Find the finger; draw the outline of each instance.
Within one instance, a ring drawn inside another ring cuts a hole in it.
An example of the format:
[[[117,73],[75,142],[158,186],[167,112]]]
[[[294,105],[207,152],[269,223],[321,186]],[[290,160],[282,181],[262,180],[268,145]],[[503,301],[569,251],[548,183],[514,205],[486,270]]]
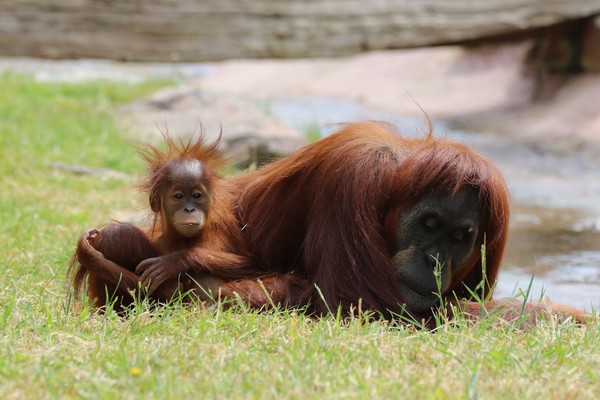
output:
[[[140,263],[138,265],[135,270],[135,273],[139,275],[142,274],[156,262],[157,258],[151,258],[144,260]]]
[[[96,249],[86,240],[80,240],[78,244],[76,251],[77,256],[80,261],[84,259],[95,259],[104,258],[103,254]]]
[[[94,228],[87,231],[87,240],[90,244],[94,245],[98,240],[100,236],[100,232],[98,229]]]
[[[100,233],[100,230],[96,228],[92,228],[87,231],[88,236],[92,238],[96,236]]]
[[[148,260],[145,260],[136,266],[136,267],[134,271],[137,275],[143,275],[146,269],[146,261]]]
[[[88,240],[95,238],[100,232],[97,228],[93,228],[86,231],[82,234],[82,238]]]
[[[149,294],[151,294],[157,290],[166,280],[167,278],[166,274],[160,273],[162,274],[158,274],[156,278],[150,282],[151,284],[149,291]]]
[[[155,279],[156,275],[160,272],[155,270],[155,268],[150,267],[144,271],[141,275],[140,280],[143,284],[145,286],[149,286],[151,280]]]
[[[88,249],[93,249],[93,247],[89,242],[87,239],[82,237],[78,242],[78,247],[82,247]]]
[[[157,280],[151,280],[151,284],[149,288],[148,289],[148,293],[149,295],[153,294],[160,285],[158,284]]]
[[[149,258],[139,263],[137,267],[135,267],[135,273],[139,275],[143,275],[148,269],[154,263],[152,258]]]

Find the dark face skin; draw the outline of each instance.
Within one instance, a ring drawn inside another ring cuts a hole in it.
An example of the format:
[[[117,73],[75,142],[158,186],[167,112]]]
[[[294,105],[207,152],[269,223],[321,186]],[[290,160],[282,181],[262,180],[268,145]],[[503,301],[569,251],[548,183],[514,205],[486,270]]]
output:
[[[176,160],[168,166],[169,170],[168,177],[170,182],[161,193],[161,212],[170,230],[174,229],[176,233],[185,238],[193,238],[200,233],[207,219],[210,203],[207,186],[208,180],[204,171],[203,165],[200,161],[191,159]]]
[[[441,267],[441,292],[443,293],[448,289],[454,274],[461,270],[477,249],[475,245],[479,232],[479,223],[481,216],[477,194],[472,187],[464,187],[453,198],[449,194],[437,194],[424,198],[413,207],[401,215],[397,225],[398,233],[397,249],[393,257],[398,279],[405,298],[407,309],[414,312],[424,312],[439,303],[439,287],[433,272],[438,262]]]

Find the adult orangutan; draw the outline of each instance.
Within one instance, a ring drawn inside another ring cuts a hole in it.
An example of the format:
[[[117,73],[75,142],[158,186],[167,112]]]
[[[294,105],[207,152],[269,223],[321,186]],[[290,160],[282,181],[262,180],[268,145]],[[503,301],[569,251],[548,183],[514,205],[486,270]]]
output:
[[[220,224],[227,220],[227,216],[213,215],[214,189],[217,179],[215,168],[220,159],[217,150],[218,141],[206,146],[201,136],[195,141],[177,143],[167,136],[166,141],[167,148],[164,153],[151,145],[141,149],[140,153],[147,162],[148,171],[142,186],[149,199],[150,207],[154,217],[152,226],[147,232],[127,223],[112,223],[101,229],[93,229],[84,233],[78,243],[72,266],[73,283],[77,294],[88,277],[87,294],[97,308],[112,304],[118,312],[133,302],[135,296],[145,296],[144,292],[139,290],[139,276],[133,272],[139,263],[146,259],[187,249],[191,249],[216,241],[220,244],[225,241],[218,233],[213,233],[208,237],[204,234],[208,230],[219,232],[219,228],[208,229],[214,223]],[[193,280],[211,283],[213,278],[205,272],[183,276],[175,275],[161,283],[152,294],[152,299],[165,301],[170,299],[176,294],[195,289],[198,296],[205,297]],[[216,261],[226,264],[230,258],[239,262],[245,258],[232,253],[207,250]],[[234,238],[226,238],[234,245]]]
[[[222,182],[216,190],[215,218],[205,229],[206,238],[215,237],[209,245],[184,249],[145,260],[135,270],[152,294],[165,283],[183,274],[199,275],[208,272],[226,282],[212,281],[205,284],[225,296],[238,296],[257,307],[270,304],[305,305],[317,313],[360,305],[363,310],[374,310],[389,318],[396,314],[411,315],[418,319],[427,318],[440,303],[440,296],[451,301],[458,298],[468,313],[479,314],[480,305],[469,301],[474,293],[489,293],[496,281],[506,241],[509,217],[509,201],[504,179],[493,164],[466,146],[429,135],[423,138],[409,138],[398,135],[390,125],[373,122],[346,124],[340,131],[256,171]],[[537,314],[571,316],[582,322],[585,316],[578,310],[562,306],[551,308],[540,303],[526,308],[534,320]],[[511,319],[519,313],[522,304],[490,302],[488,308],[499,307]],[[234,251],[241,258],[222,260],[211,256],[210,251]],[[480,249],[485,244],[485,263]]]

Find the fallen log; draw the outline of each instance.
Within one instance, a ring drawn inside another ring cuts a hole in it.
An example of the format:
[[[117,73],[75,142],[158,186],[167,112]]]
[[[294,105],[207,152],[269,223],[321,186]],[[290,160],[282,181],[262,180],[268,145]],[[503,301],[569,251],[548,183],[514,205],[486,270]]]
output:
[[[99,58],[142,61],[203,61],[236,58],[277,58],[339,56],[369,50],[402,48],[464,42],[528,32],[600,14],[600,0],[421,0],[234,0],[125,0],[3,0],[0,4],[0,55],[54,58]]]

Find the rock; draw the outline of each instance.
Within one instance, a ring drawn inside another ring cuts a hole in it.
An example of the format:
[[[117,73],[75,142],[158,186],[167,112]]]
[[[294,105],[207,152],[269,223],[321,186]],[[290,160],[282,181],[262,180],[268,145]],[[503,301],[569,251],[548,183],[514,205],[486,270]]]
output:
[[[271,158],[288,154],[305,144],[307,139],[302,133],[289,127],[269,116],[266,111],[254,106],[252,102],[226,95],[220,95],[202,90],[191,85],[183,87],[169,88],[160,91],[148,99],[137,101],[120,109],[120,113],[123,119],[135,133],[134,136],[154,142],[159,140],[162,131],[174,136],[190,135],[196,132],[203,132],[208,141],[214,141],[222,132],[221,147],[227,156],[246,166],[253,164],[261,164]]]

